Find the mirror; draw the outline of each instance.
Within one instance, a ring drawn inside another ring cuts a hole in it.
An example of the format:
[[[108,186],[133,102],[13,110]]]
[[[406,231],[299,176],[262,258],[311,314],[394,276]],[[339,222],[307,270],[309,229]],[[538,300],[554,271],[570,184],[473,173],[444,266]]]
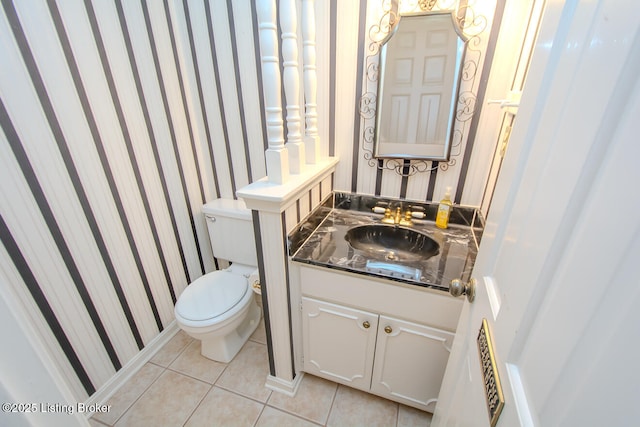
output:
[[[380,71],[376,112],[374,156],[378,158],[396,158],[444,161],[449,160],[460,77],[467,38],[460,31],[452,11],[403,15],[383,43],[380,53]]]

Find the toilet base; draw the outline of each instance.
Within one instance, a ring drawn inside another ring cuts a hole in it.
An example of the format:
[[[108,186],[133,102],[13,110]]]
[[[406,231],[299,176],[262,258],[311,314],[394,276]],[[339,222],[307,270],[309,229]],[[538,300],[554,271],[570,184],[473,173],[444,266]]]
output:
[[[240,325],[225,336],[206,339],[201,341],[201,354],[205,357],[215,361],[226,363],[230,362],[235,356],[257,327],[261,317],[261,309],[253,299],[250,304],[249,311]]]

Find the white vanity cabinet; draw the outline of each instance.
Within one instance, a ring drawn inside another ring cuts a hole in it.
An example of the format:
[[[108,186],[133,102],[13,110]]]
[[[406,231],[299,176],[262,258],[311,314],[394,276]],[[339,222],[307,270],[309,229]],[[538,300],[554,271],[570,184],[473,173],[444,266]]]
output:
[[[302,331],[303,371],[376,394],[423,410],[434,411],[436,402],[462,304],[461,300],[443,293],[352,274],[314,267],[300,266]]]
[[[371,387],[372,392],[381,396],[433,412],[455,334],[449,332],[414,323],[380,315]]]
[[[378,316],[372,313],[308,298],[303,297],[302,302],[304,359],[303,357],[304,370],[309,373],[320,376],[361,389],[369,390],[371,382],[378,320]]]

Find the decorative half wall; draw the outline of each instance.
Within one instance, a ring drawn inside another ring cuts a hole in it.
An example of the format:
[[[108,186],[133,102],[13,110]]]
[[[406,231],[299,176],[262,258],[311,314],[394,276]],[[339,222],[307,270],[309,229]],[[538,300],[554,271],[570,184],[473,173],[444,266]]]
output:
[[[252,210],[260,275],[261,289],[270,365],[270,374],[266,385],[271,388],[290,395],[294,394],[300,377],[296,375],[297,370],[293,337],[298,335],[296,329],[300,326],[294,317],[298,313],[294,302],[300,298],[290,286],[290,273],[288,263],[287,234],[333,191],[334,174],[338,159],[331,158],[308,167],[304,173],[297,175],[286,184],[278,185],[271,183],[265,178],[238,191],[238,196],[244,200],[248,208]]]

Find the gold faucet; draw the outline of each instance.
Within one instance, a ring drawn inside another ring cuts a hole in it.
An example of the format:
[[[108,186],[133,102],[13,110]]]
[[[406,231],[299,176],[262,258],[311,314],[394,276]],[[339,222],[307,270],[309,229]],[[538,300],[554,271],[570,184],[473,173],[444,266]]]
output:
[[[408,226],[413,226],[412,215],[411,210],[406,210],[403,216],[402,207],[397,207],[393,215],[390,208],[386,208],[384,216],[381,222],[388,224]]]

